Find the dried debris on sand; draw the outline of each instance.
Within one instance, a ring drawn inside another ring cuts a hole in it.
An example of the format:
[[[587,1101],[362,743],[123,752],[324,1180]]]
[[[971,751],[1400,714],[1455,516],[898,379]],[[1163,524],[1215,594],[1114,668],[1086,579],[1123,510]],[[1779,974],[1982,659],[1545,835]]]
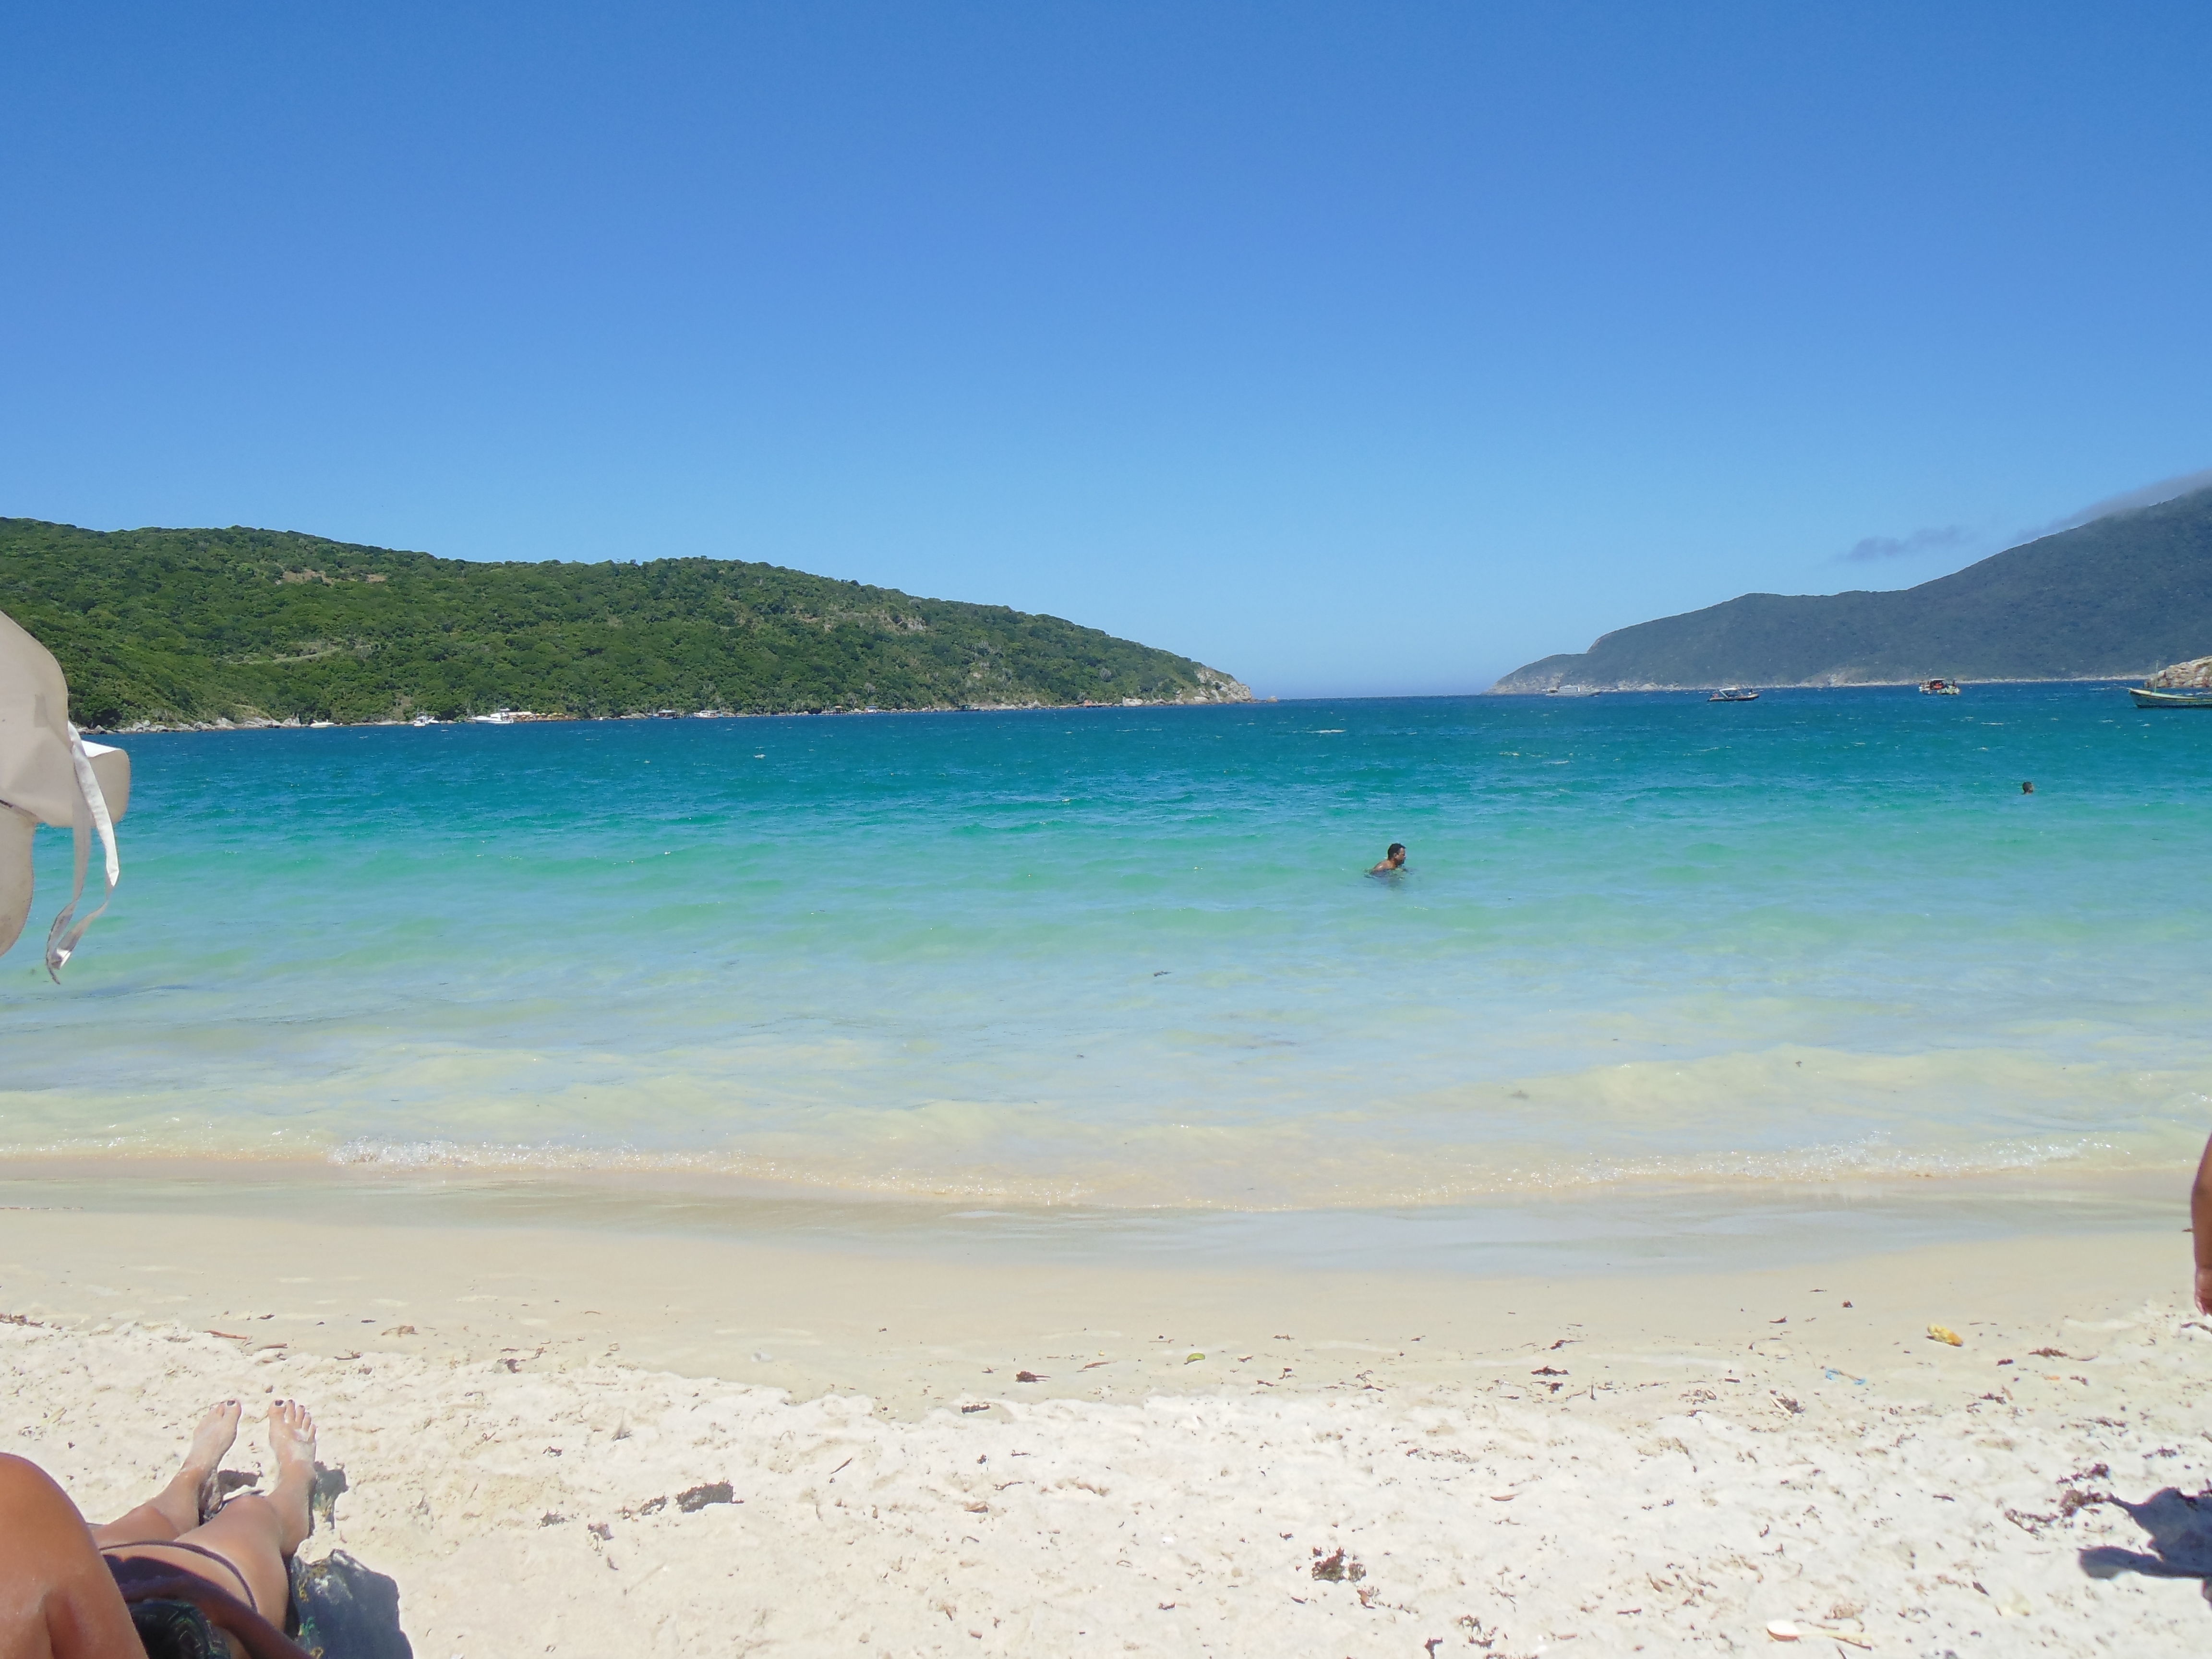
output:
[[[336,1483],[310,1553],[340,1546],[399,1583],[403,1621],[421,1653],[607,1650],[644,1653],[1066,1654],[1535,1655],[1573,1638],[1576,1653],[1735,1651],[1796,1637],[1878,1652],[2203,1653],[2212,1626],[2202,1576],[2212,1572],[2212,1450],[2203,1407],[2212,1382],[2212,1326],[2167,1308],[2106,1323],[2055,1378],[1998,1359],[2062,1333],[1982,1330],[1950,1366],[1983,1365],[2001,1384],[1920,1373],[1758,1377],[1718,1358],[1686,1358],[1670,1378],[1550,1393],[1492,1369],[1456,1382],[1322,1395],[1253,1390],[1115,1402],[1009,1395],[988,1413],[896,1420],[849,1394],[794,1403],[777,1391],[598,1364],[543,1371],[406,1352],[252,1355],[198,1330],[1,1324],[15,1449],[50,1468],[95,1516],[120,1510],[156,1483],[207,1400],[295,1395],[313,1401]]]

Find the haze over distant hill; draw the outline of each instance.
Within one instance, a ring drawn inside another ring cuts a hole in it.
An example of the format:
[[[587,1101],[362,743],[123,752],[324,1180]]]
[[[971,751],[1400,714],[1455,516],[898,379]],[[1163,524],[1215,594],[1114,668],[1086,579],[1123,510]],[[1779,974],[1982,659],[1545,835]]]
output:
[[[1109,702],[1200,702],[1249,700],[1249,690],[1228,676],[1190,659],[1061,620],[989,605],[929,599],[760,563],[669,557],[636,563],[471,562],[249,528],[100,532],[25,519],[0,519],[0,605],[53,651],[70,680],[73,718],[84,726],[283,720],[352,722],[527,709],[550,715],[610,716],[665,710],[775,713],[867,707],[902,709]]]
[[[1631,626],[1601,636],[1585,653],[1547,656],[1499,679],[1492,694],[1542,692],[1556,689],[1614,690],[1901,683],[1941,676],[1973,680],[2047,680],[2137,677],[2170,662],[2212,653],[2212,488],[2034,540],[1908,590],[1816,596],[1747,595],[1706,609]]]

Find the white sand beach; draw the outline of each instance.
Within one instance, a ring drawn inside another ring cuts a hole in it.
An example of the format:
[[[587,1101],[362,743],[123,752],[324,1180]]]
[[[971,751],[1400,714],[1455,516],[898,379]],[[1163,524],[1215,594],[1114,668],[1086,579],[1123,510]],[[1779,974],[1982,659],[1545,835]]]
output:
[[[1522,1655],[1771,1648],[1777,1620],[1824,1652],[2197,1654],[2211,1632],[2212,1516],[2184,1501],[2212,1481],[2212,1323],[2185,1311],[2180,1231],[2013,1239],[1744,1273],[1511,1279],[944,1265],[878,1256],[524,1229],[494,1231],[138,1214],[21,1206],[0,1212],[0,1297],[13,1449],[52,1471],[95,1518],[155,1483],[210,1399],[301,1397],[321,1421],[321,1461],[349,1483],[308,1553],[342,1547],[398,1582],[404,1626],[422,1656],[626,1650],[661,1653]],[[252,1423],[230,1464],[262,1466]]]

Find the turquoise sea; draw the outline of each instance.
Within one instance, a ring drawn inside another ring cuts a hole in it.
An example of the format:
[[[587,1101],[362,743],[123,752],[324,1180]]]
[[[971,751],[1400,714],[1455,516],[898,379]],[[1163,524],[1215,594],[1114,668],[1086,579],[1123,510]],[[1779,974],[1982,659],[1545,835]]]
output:
[[[0,1156],[183,1154],[476,1172],[672,1170],[800,1198],[907,1194],[1021,1212],[1461,1210],[1535,1194],[1676,1191],[2179,1168],[2203,1144],[2212,1080],[2203,1002],[2212,978],[2212,716],[2136,711],[2109,687],[1976,687],[1957,700],[1891,689],[1771,692],[1752,705],[1678,696],[1308,702],[1237,707],[155,734],[123,738],[137,769],[119,892],[58,988],[42,975],[36,940],[66,890],[67,839],[45,833],[33,925],[0,964]],[[1394,839],[1412,849],[1402,877],[1364,874]]]

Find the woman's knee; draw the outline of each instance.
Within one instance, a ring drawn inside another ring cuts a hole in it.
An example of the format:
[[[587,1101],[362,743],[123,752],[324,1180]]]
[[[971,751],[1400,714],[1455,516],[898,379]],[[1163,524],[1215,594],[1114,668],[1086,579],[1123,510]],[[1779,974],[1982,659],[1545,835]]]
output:
[[[282,1522],[274,1505],[258,1493],[235,1498],[204,1524],[183,1536],[182,1540],[214,1550],[235,1565],[254,1583],[257,1601],[264,1599],[267,1591],[287,1582]]]
[[[0,1453],[0,1527],[27,1525],[52,1526],[65,1519],[77,1529],[84,1529],[84,1520],[65,1492],[38,1465],[15,1455]]]
[[[80,1513],[61,1488],[36,1465],[13,1455],[0,1454],[0,1650],[51,1652],[62,1656],[135,1651],[130,1617]]]
[[[281,1536],[281,1521],[274,1504],[260,1492],[247,1492],[233,1497],[198,1527],[183,1536],[199,1540],[204,1535],[252,1540]]]

